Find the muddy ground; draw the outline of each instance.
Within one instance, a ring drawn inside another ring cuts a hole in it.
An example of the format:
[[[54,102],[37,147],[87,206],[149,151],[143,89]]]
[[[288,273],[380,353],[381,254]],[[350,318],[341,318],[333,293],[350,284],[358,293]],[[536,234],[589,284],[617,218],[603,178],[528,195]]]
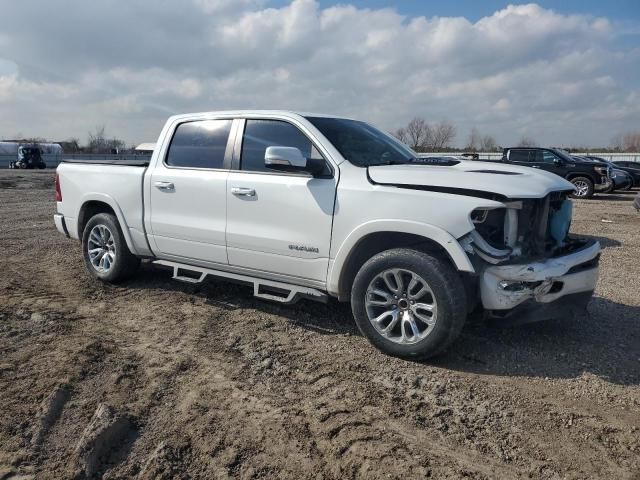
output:
[[[357,332],[347,305],[306,303],[282,307],[253,299],[248,288],[210,280],[200,287],[173,282],[167,272],[145,264],[138,278],[116,287],[90,280],[82,263],[79,244],[58,234],[53,225],[53,175],[49,172],[21,172],[0,170],[0,478],[271,478],[640,478],[640,215],[632,209],[630,193],[577,202],[573,232],[598,236],[604,247],[599,285],[586,318],[512,328],[470,323],[450,351],[433,362],[413,363],[381,355]]]

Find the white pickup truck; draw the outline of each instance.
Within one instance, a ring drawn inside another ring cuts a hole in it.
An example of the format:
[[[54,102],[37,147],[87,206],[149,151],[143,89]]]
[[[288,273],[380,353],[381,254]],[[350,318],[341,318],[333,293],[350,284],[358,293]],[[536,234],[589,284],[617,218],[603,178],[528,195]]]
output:
[[[512,323],[560,317],[585,309],[598,280],[599,243],[569,236],[572,185],[557,175],[524,167],[450,159],[437,161],[421,158],[391,136],[363,122],[350,119],[282,111],[227,111],[171,116],[161,133],[150,161],[130,162],[65,161],[58,167],[56,178],[57,211],[54,218],[58,231],[80,241],[88,272],[98,279],[115,283],[134,273],[142,258],[172,268],[174,279],[198,283],[208,275],[252,284],[257,297],[289,304],[302,297],[325,300],[330,296],[350,303],[359,330],[381,351],[402,357],[423,358],[440,353],[454,341],[471,311]]]

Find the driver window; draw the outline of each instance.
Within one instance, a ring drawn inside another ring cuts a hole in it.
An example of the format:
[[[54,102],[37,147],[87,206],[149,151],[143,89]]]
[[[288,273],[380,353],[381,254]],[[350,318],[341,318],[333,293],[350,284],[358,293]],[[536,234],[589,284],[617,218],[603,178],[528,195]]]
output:
[[[548,151],[544,151],[542,157],[543,155],[543,162],[546,163],[553,163],[558,157],[554,154],[553,153]]]
[[[295,126],[287,122],[276,120],[257,120],[248,119],[245,124],[240,162],[240,169],[246,171],[269,172],[273,174],[274,170],[266,168],[264,158],[266,148],[270,146],[297,147],[307,159],[324,159],[309,139]],[[326,170],[330,171],[327,165]]]

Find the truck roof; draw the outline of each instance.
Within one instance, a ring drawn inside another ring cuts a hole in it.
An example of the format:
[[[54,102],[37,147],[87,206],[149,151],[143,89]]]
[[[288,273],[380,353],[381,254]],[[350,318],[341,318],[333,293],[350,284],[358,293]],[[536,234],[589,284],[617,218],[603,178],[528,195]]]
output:
[[[234,116],[244,117],[245,116],[263,116],[267,117],[272,116],[278,116],[315,117],[333,118],[352,119],[352,118],[343,116],[330,114],[305,112],[289,110],[252,109],[250,110],[230,110],[210,111],[181,114],[170,117],[173,119],[193,118],[193,117],[217,115]]]

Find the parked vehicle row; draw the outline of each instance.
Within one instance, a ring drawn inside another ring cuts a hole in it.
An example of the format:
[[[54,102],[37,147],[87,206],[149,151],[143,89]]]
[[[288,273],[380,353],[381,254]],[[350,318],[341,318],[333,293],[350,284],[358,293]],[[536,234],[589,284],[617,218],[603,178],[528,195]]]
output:
[[[640,186],[640,163],[620,161],[613,162],[596,156],[586,156],[586,158],[592,161],[604,162],[612,167],[612,178],[614,185],[611,191],[618,190],[628,190],[634,187]]]
[[[422,358],[440,353],[454,341],[471,311],[509,323],[559,318],[585,310],[598,280],[599,242],[569,235],[572,212],[570,197],[577,185],[545,170],[521,167],[513,156],[523,152],[509,151],[503,164],[451,159],[442,162],[416,158],[416,154],[393,137],[358,120],[280,111],[233,111],[171,116],[161,133],[149,161],[65,161],[57,168],[55,225],[60,232],[82,242],[82,252],[89,274],[103,281],[117,282],[134,273],[143,257],[172,270],[174,279],[198,283],[208,275],[251,284],[257,297],[289,304],[301,297],[324,300],[330,296],[350,303],[359,330],[380,350],[401,357]],[[608,172],[593,166],[578,169],[572,160],[554,154],[553,168],[563,168],[597,185],[604,183]]]
[[[563,149],[534,147],[513,147],[504,149],[501,160],[484,160],[493,162],[520,165],[547,171],[560,176],[571,182],[576,187],[572,194],[573,198],[591,198],[595,192],[608,193],[618,190],[627,190],[631,188],[640,186],[640,163],[627,161],[620,161],[612,162],[596,156],[581,156],[571,155]],[[476,160],[480,159],[478,154],[467,153],[460,157]],[[432,159],[437,157],[428,157]]]

